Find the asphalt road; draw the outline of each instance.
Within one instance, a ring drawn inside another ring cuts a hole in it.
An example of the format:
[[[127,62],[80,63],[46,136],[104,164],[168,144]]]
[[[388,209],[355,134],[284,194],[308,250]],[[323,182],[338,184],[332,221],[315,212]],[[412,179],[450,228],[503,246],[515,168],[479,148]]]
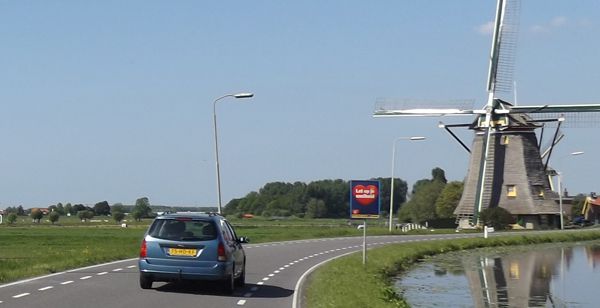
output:
[[[0,308],[9,307],[83,307],[87,308],[102,307],[143,307],[147,308],[182,307],[258,307],[263,308],[302,307],[301,289],[304,276],[317,265],[345,254],[362,251],[362,237],[303,240],[272,243],[244,245],[247,255],[246,287],[235,290],[234,295],[225,295],[212,283],[154,283],[152,290],[142,290],[138,283],[137,259],[124,260],[26,280],[0,286]],[[481,234],[447,234],[438,235],[370,236],[367,240],[368,248],[394,243],[481,236]]]

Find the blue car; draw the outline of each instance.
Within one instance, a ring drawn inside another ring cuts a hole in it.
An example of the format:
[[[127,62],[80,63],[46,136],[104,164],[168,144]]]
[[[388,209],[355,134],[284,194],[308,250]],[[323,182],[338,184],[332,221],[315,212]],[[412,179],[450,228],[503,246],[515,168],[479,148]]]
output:
[[[141,245],[140,254],[138,265],[140,272],[139,282],[142,289],[148,289],[152,287],[152,283],[156,281],[199,280],[213,281],[221,284],[226,293],[232,293],[236,286],[244,286],[246,257],[241,243],[248,243],[248,239],[243,237],[238,238],[233,227],[223,216],[213,213],[196,213],[184,212],[163,215],[156,218],[150,226],[145,235]]]

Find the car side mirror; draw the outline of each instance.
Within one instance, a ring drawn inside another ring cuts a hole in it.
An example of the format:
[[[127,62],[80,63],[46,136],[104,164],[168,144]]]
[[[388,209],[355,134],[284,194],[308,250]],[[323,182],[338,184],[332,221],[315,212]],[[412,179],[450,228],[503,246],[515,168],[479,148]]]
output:
[[[239,243],[249,243],[250,241],[250,239],[246,237],[240,237],[238,240]]]

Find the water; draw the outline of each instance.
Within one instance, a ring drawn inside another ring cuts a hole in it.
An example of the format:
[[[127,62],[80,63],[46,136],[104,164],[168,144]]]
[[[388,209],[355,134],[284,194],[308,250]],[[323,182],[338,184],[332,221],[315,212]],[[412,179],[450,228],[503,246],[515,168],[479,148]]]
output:
[[[569,244],[550,244],[471,250],[449,253],[427,258],[397,280],[396,287],[411,306],[416,307],[600,307],[600,241]]]

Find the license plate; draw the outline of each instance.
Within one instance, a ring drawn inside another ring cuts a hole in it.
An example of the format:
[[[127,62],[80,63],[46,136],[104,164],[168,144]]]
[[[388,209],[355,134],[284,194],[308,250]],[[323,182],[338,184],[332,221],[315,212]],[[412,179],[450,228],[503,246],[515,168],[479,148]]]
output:
[[[187,249],[173,248],[169,248],[168,253],[172,256],[186,256],[195,257],[197,253],[197,250],[195,249]]]

